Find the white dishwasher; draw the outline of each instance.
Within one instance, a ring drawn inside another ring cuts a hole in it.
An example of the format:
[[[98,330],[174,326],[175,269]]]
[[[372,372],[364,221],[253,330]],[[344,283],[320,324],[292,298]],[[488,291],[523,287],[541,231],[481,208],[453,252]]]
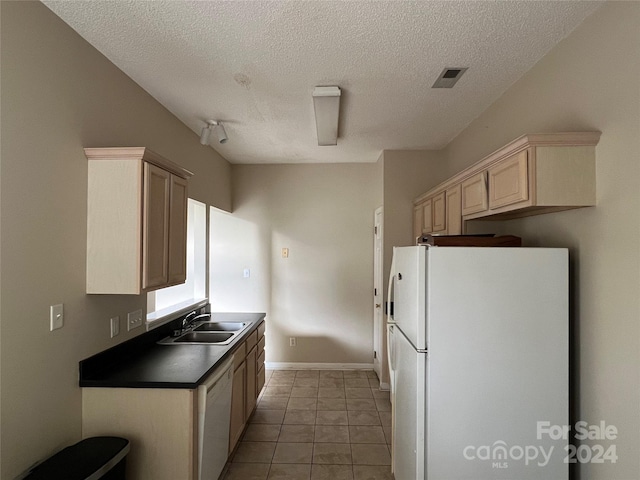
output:
[[[198,426],[199,480],[217,480],[224,468],[228,456],[230,416],[233,372],[233,357],[215,371],[203,384],[198,387]]]

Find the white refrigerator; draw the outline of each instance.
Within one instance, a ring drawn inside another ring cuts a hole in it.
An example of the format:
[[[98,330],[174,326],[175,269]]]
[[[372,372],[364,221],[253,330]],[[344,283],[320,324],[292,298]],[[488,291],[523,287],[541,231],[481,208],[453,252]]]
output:
[[[393,407],[393,469],[396,480],[568,480],[568,466],[565,462],[567,439],[554,434],[569,423],[568,334],[568,253],[566,249],[546,248],[428,247],[395,247],[390,283],[393,300],[393,314],[390,318],[389,341]]]

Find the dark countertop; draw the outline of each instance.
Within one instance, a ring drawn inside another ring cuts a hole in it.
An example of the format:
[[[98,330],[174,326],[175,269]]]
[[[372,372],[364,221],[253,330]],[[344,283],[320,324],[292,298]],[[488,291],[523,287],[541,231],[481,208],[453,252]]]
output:
[[[212,320],[218,321],[251,322],[249,326],[228,345],[158,345],[157,341],[169,335],[181,320],[177,319],[164,326],[160,327],[91,357],[80,362],[80,387],[161,388],[171,388],[194,389],[231,355],[236,346],[240,344],[255,330],[265,317],[265,313],[212,313]]]

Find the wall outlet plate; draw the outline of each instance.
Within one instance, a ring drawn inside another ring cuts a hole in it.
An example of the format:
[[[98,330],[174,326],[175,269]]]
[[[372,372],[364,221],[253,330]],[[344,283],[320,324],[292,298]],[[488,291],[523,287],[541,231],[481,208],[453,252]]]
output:
[[[142,310],[140,309],[133,312],[128,313],[127,318],[127,327],[128,331],[142,326]]]
[[[110,319],[110,331],[111,339],[119,334],[119,330],[120,322],[119,316],[115,316]]]

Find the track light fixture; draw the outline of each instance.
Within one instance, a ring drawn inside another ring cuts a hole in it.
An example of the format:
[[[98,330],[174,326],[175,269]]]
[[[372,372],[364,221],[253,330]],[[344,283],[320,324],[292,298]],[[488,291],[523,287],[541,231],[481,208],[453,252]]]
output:
[[[208,145],[209,141],[212,130],[216,130],[217,137],[220,144],[227,143],[228,139],[225,129],[223,125],[220,121],[211,120],[207,120],[207,125],[202,128],[200,139],[200,143],[203,145]]]

